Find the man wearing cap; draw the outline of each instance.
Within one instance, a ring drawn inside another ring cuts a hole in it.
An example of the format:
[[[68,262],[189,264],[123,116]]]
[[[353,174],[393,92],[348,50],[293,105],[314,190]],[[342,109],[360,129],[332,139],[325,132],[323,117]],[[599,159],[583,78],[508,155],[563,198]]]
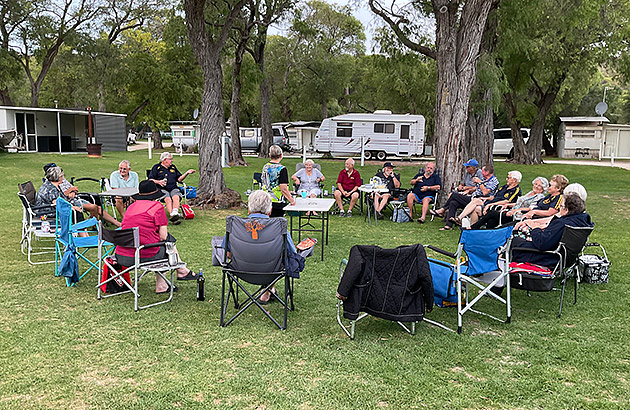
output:
[[[482,169],[482,178],[476,177],[476,176],[472,178],[475,188],[471,196],[457,192],[453,192],[442,208],[436,211],[432,210],[430,212],[435,215],[442,217],[446,216],[447,221],[444,227],[440,228],[440,230],[448,230],[452,229],[453,219],[455,218],[457,210],[464,207],[470,203],[472,198],[477,197],[487,197],[493,195],[498,187],[499,182],[494,173],[494,166],[487,164]]]
[[[394,165],[390,162],[385,162],[381,171],[378,172],[375,176],[381,179],[388,190],[388,192],[374,192],[374,205],[377,217],[382,218],[381,211],[387,204],[393,193],[393,190],[400,187],[400,176],[394,173]]]
[[[476,189],[475,183],[472,179],[476,177],[483,180],[482,171],[478,167],[479,165],[477,159],[472,158],[462,165],[467,168],[462,181],[457,187],[456,191],[463,193],[467,195],[471,195]]]
[[[134,202],[128,207],[122,222],[122,229],[139,228],[139,237],[141,246],[168,240],[174,243],[175,239],[167,231],[168,220],[163,206],[158,201],[169,195],[157,186],[153,180],[144,180],[139,183],[139,193],[133,196]],[[115,251],[117,262],[126,267],[135,266],[135,248],[117,246]],[[165,259],[166,255],[165,246],[140,249],[140,263]],[[197,275],[191,270],[183,266],[177,270],[177,280],[197,280]],[[170,289],[168,285],[160,275],[156,274],[156,293],[160,294],[169,293]],[[177,291],[178,287],[174,287],[173,292]]]

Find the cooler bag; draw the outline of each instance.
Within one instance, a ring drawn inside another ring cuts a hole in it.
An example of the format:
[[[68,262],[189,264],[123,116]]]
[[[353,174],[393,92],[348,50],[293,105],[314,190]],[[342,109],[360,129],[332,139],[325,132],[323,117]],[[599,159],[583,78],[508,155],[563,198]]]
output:
[[[184,217],[184,219],[188,220],[193,219],[195,215],[193,209],[187,204],[182,204],[181,206]]]

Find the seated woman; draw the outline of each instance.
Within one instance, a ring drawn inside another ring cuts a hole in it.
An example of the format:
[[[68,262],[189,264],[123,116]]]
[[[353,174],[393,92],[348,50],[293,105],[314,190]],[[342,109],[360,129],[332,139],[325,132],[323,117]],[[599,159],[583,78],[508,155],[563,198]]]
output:
[[[548,190],[548,195],[546,196],[531,207],[521,209],[520,211],[523,215],[524,219],[542,218],[552,216],[558,212],[562,203],[562,194],[569,181],[564,175],[556,174],[550,180]]]
[[[63,171],[59,166],[51,166],[46,169],[46,179],[40,188],[36,200],[36,205],[50,205],[55,206],[57,198],[61,197],[72,204],[76,220],[80,221],[84,219],[82,211],[89,212],[91,216],[99,218],[102,215],[103,220],[111,223],[117,227],[121,226],[120,222],[104,211],[99,206],[75,197],[79,190],[75,187],[71,187],[63,192],[61,186],[65,179]]]
[[[389,201],[395,188],[400,188],[400,176],[394,173],[394,165],[390,162],[385,162],[382,170],[378,172],[375,176],[381,179],[388,191],[383,193],[377,192],[374,193],[374,205],[376,214],[378,218],[383,218],[381,212],[385,207]]]
[[[493,229],[499,226],[499,222],[506,223],[513,221],[515,214],[526,208],[529,209],[536,203],[545,197],[544,191],[548,188],[549,184],[547,179],[539,176],[532,181],[532,190],[517,199],[515,203],[511,203],[505,200],[496,202],[493,205],[497,206],[497,209],[492,209],[484,208],[483,215],[477,222],[471,225],[470,229],[480,229],[485,226],[488,229]],[[511,208],[510,211],[501,213],[501,212]]]
[[[496,194],[486,197],[474,197],[466,206],[458,217],[453,218],[452,221],[460,225],[462,224],[462,219],[470,215],[472,222],[476,222],[479,214],[488,206],[490,205],[502,203],[514,203],[521,194],[521,190],[519,185],[523,175],[518,171],[509,171],[506,180],[506,184],[502,186]]]
[[[127,229],[135,227],[139,227],[140,244],[149,244],[169,240],[174,242],[174,238],[167,231],[168,220],[163,206],[158,201],[166,195],[152,180],[146,180],[139,183],[139,193],[133,196],[134,202],[128,207],[122,222],[122,228]],[[140,254],[140,263],[160,260],[167,258],[165,247],[161,246],[153,248],[141,249]],[[133,266],[135,262],[135,249],[117,246],[115,252],[118,263],[124,266]],[[197,280],[196,274],[185,266],[177,270],[177,280]],[[156,294],[170,293],[170,288],[161,276],[156,273]],[[179,289],[175,286],[173,292]]]
[[[525,248],[536,249],[542,251],[547,251],[556,249],[561,239],[564,229],[566,225],[578,227],[589,227],[593,226],[591,219],[589,214],[585,212],[585,202],[575,193],[569,193],[565,198],[559,212],[559,217],[552,218],[548,226],[543,229],[539,228],[532,229],[527,225],[520,226],[520,231],[529,237],[525,239],[518,237],[514,238],[512,242],[512,248]],[[553,268],[558,260],[556,255],[545,254],[523,251],[514,251],[512,255],[512,260],[516,262],[527,262]]]
[[[301,196],[304,191],[307,197],[314,198],[321,194],[321,190],[318,184],[326,179],[318,168],[314,168],[314,163],[310,158],[304,162],[304,167],[292,175],[292,179],[298,186],[297,194]]]

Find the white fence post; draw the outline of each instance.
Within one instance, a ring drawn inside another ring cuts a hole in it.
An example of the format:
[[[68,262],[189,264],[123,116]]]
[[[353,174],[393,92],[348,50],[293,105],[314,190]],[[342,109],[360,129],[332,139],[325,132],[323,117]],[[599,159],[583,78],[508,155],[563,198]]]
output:
[[[365,166],[364,165],[364,155],[365,147],[364,136],[361,136],[361,152],[360,150],[361,156],[361,167]]]
[[[148,157],[151,161],[152,157],[152,138],[150,135],[148,138]]]

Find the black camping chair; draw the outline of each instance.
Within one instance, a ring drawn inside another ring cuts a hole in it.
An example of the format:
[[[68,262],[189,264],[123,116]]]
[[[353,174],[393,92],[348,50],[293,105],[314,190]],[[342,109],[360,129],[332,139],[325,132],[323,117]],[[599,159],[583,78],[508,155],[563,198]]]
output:
[[[353,340],[355,336],[356,323],[369,315],[396,322],[409,334],[414,335],[417,322],[424,321],[443,328],[445,326],[424,317],[433,307],[434,297],[431,273],[425,251],[421,244],[403,246],[393,249],[384,249],[377,246],[363,245],[353,245],[348,259],[343,259],[340,266],[340,280],[338,288],[337,315],[337,322],[345,333]],[[344,321],[349,320],[348,324]]]
[[[283,218],[243,218],[233,215],[226,217],[226,225],[225,248],[228,254],[228,259],[222,265],[223,276],[222,287],[220,325],[225,328],[251,306],[255,306],[280,329],[285,330],[287,326],[287,316],[288,310],[294,310],[293,295],[293,283],[286,270],[287,262],[287,221]],[[274,301],[280,302],[283,312],[282,324],[267,311],[268,307],[262,304],[259,297],[284,280],[284,291],[282,297],[272,292],[268,303]],[[225,319],[231,296],[234,300],[234,307],[238,310],[231,318]],[[239,302],[239,290],[246,294],[246,300]]]
[[[75,186],[80,189],[77,194],[77,198],[83,199],[91,203],[101,206],[101,199],[97,194],[104,190],[104,183],[102,178],[98,179],[90,177],[71,177],[70,181],[71,185]]]
[[[541,251],[536,249],[516,247],[510,249],[510,255],[515,251],[519,251],[542,255],[555,255],[558,259],[557,263],[552,267],[550,275],[541,275],[536,273],[512,270],[510,273],[512,288],[525,290],[529,292],[534,291],[540,292],[545,291],[551,291],[557,278],[562,286],[558,318],[561,318],[564,297],[566,285],[570,278],[574,277],[574,304],[577,303],[579,259],[578,258],[588,241],[588,238],[592,232],[593,227],[577,227],[566,225],[564,228],[562,237],[556,249],[551,251]],[[513,260],[512,254],[509,260]]]

